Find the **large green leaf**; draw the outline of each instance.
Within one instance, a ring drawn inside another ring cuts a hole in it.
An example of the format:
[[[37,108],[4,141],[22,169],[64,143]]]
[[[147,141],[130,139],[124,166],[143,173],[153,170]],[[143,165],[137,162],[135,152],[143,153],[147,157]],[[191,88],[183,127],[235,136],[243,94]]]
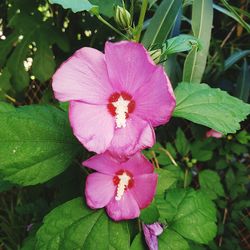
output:
[[[191,189],[172,189],[167,191],[165,202],[158,205],[161,216],[167,219],[169,229],[173,230],[185,238],[192,240],[199,243],[206,244],[214,238],[216,234],[217,228],[216,223],[216,211],[215,207],[213,203],[203,192],[199,191],[195,191]]]
[[[20,185],[32,185],[42,183],[63,172],[71,163],[80,149],[79,145],[72,134],[66,113],[52,106],[44,106],[35,105],[31,106],[26,106],[18,108],[14,111],[10,112],[4,112],[0,113],[0,170],[0,174],[4,176],[4,179]]]
[[[187,241],[180,235],[176,232],[170,229],[166,229],[158,238],[159,248],[159,250],[188,250],[190,249]]]
[[[199,180],[200,186],[203,191],[203,192],[207,194],[209,198],[214,199],[215,199],[219,196],[224,196],[224,190],[222,184],[221,184],[219,175],[214,171],[210,170],[204,170],[199,173]]]
[[[191,50],[186,59],[184,64],[183,81],[190,82],[200,83],[205,69],[208,53],[210,42],[212,26],[213,16],[213,5],[212,7],[213,1],[211,0],[194,0],[192,10],[192,25],[193,35],[202,43],[202,48],[199,50],[195,47]]]
[[[103,209],[97,210],[92,210],[86,207],[86,206],[81,198],[76,198],[61,205],[50,212],[45,218],[42,226],[37,233],[37,240],[36,249],[43,250],[51,249],[52,250],[67,250],[71,249],[78,250],[84,249],[93,250],[107,250],[114,249],[125,250],[129,249],[130,236],[127,223],[125,222],[116,223],[109,219]]]
[[[204,125],[224,134],[231,133],[235,133],[240,127],[240,122],[245,119],[250,112],[250,105],[245,103],[240,100],[236,98],[231,96],[224,91],[217,89],[210,88],[207,84],[180,83],[175,90],[175,92],[177,103],[176,108],[173,115],[176,117],[181,117],[196,123]]]
[[[55,4],[59,4],[63,6],[63,8],[68,9],[68,8],[70,9],[74,12],[87,11],[91,11],[95,8],[98,7],[93,5],[87,0],[80,0],[82,1],[76,0],[50,0],[50,3]]]
[[[165,41],[167,39],[168,35],[170,32],[175,20],[182,2],[181,0],[163,0],[162,2],[157,9],[157,10],[152,19],[146,31],[142,40],[143,45],[148,48],[152,46],[153,45],[157,45],[161,46]]]

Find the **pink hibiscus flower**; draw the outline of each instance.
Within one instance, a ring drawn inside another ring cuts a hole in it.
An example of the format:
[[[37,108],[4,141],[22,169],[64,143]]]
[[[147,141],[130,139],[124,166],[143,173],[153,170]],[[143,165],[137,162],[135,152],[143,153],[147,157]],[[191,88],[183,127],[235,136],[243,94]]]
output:
[[[133,155],[137,151],[153,145],[155,140],[155,136],[153,128],[167,122],[170,118],[175,105],[175,99],[171,85],[167,76],[161,66],[156,66],[145,49],[141,44],[133,42],[123,41],[124,42],[113,43],[107,42],[105,46],[105,55],[97,50],[86,47],[79,50],[65,62],[61,66],[54,75],[52,85],[56,98],[61,101],[70,101],[69,114],[70,121],[74,134],[85,147],[89,150],[98,153],[102,153],[108,150],[117,157],[121,157]]]
[[[146,244],[148,245],[149,249],[150,250],[158,250],[158,241],[157,236],[158,236],[163,233],[163,228],[161,224],[157,222],[156,222],[152,224],[143,224],[143,230],[145,238]]]
[[[212,137],[217,138],[222,138],[223,136],[223,134],[212,129],[206,132],[206,138]]]
[[[89,159],[83,162],[83,165],[98,171],[89,175],[86,180],[85,194],[87,203],[89,207],[96,209],[105,207],[108,214],[114,221],[137,218],[140,214],[140,210],[148,206],[151,202],[155,194],[157,182],[157,174],[153,173],[154,169],[152,164],[139,152],[132,156],[128,161],[120,163],[111,157],[107,151],[104,154],[96,155]]]

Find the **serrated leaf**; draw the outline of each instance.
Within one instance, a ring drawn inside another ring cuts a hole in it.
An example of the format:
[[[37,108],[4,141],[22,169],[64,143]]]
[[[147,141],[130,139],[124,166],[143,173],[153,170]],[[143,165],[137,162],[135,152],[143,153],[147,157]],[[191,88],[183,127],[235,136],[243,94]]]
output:
[[[219,196],[224,196],[224,190],[222,185],[220,179],[219,175],[214,171],[210,170],[204,170],[199,173],[199,180],[200,186],[204,193],[206,193],[210,199],[211,198],[213,200],[217,198]]]
[[[188,140],[187,140],[185,135],[183,131],[179,128],[177,130],[175,143],[178,153],[182,156],[186,156],[188,153],[190,149],[190,146]]]
[[[169,225],[169,229],[173,230],[181,235],[181,236],[199,243],[206,244],[214,238],[216,234],[217,228],[216,223],[216,211],[215,207],[213,203],[203,192],[199,191],[195,191],[191,189],[171,189],[167,191],[165,203],[162,201],[158,204],[158,208],[162,217],[166,218]]]
[[[166,229],[158,238],[159,250],[189,250],[190,248],[187,241],[180,235],[174,231],[170,229]]]
[[[161,195],[175,183],[176,183],[180,175],[178,174],[181,173],[177,170],[176,172],[170,171],[166,169],[155,169],[155,171],[158,175],[158,179],[157,188],[156,194]],[[175,166],[173,166],[177,169],[179,167]]]
[[[92,11],[98,7],[94,5],[93,5],[87,0],[80,0],[82,1],[76,0],[69,0],[71,1],[65,0],[50,0],[50,3],[54,4],[58,4],[62,5],[64,9],[70,9],[74,12],[87,11]]]
[[[130,237],[127,223],[125,222],[116,223],[109,219],[103,209],[96,210],[92,210],[86,207],[82,198],[79,197],[65,203],[51,211],[44,219],[43,225],[41,227],[38,231],[36,237],[37,238],[36,249],[43,250],[49,249],[52,250],[67,250],[71,249],[78,250],[84,249],[93,250],[107,250],[111,249],[128,250],[129,248]]]
[[[187,57],[184,64],[183,81],[190,82],[200,83],[205,69],[208,53],[210,42],[212,26],[213,18],[213,0],[194,0],[192,8],[192,26],[193,34],[201,43],[203,47],[199,50],[194,47],[190,52]]]
[[[147,49],[153,45],[158,45],[160,46],[164,43],[168,36],[170,32],[175,20],[181,5],[181,0],[166,0],[162,1],[154,15],[143,37],[142,42]]]
[[[12,105],[8,103],[4,102],[1,102],[0,100],[0,115],[1,117],[1,112],[10,112],[15,111],[15,107]]]
[[[146,224],[152,224],[158,220],[160,215],[159,214],[158,208],[157,207],[155,203],[153,201],[149,206],[144,209],[142,209],[140,215],[140,219]]]
[[[199,50],[202,47],[200,43],[196,37],[189,35],[182,34],[180,35],[167,40],[165,43],[162,54],[164,55],[168,55],[176,53],[188,51],[195,47],[196,48]]]
[[[0,113],[0,163],[0,172],[4,177],[4,179],[20,185],[32,185],[42,183],[63,172],[71,163],[81,148],[75,138],[73,137],[66,113],[52,106],[31,105],[18,108],[14,111],[10,112],[4,112]]]
[[[239,123],[245,119],[250,112],[250,105],[245,103],[238,99],[219,89],[215,89],[211,88],[206,84],[180,83],[175,90],[175,92],[177,103],[173,116],[183,118],[192,121],[192,122],[204,125],[224,134],[231,133],[235,133],[240,127]]]

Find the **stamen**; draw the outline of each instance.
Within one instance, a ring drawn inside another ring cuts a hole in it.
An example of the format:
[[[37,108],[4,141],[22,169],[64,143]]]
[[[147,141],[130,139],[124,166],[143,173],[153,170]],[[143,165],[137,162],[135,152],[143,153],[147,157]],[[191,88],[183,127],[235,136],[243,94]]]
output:
[[[126,126],[126,120],[129,116],[129,113],[131,113],[134,111],[135,107],[135,101],[133,100],[131,95],[125,92],[120,92],[122,93],[115,92],[110,96],[108,106],[107,104],[108,111],[109,111],[111,115],[115,116],[116,123],[116,127],[119,128],[125,128]]]
[[[117,186],[116,197],[115,195],[115,200],[120,201],[124,193],[127,189],[132,187],[133,186],[133,182],[132,175],[128,173],[127,174],[127,171],[120,170],[122,171],[117,172],[117,174],[113,179],[114,184]]]

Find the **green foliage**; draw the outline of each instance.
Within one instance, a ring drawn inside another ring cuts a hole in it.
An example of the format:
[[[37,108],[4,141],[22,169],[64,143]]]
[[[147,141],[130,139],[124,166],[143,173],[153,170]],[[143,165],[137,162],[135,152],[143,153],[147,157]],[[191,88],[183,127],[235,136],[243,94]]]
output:
[[[203,192],[199,191],[180,189],[173,189],[168,191],[166,195],[165,204],[163,203],[159,206],[159,210],[161,217],[165,218],[169,224],[168,228],[173,230],[185,238],[192,240],[196,242],[206,244],[214,238],[216,234],[217,228],[215,223],[216,221],[216,210],[214,205],[207,197]]]
[[[195,47],[195,48],[199,49],[198,50],[202,48],[202,46],[198,40],[198,39],[193,36],[189,35],[183,35],[183,34],[176,37],[169,39],[165,42],[163,51],[163,55],[167,55],[174,54],[180,52],[188,51]]]
[[[176,139],[175,143],[178,153],[183,156],[187,155],[190,149],[190,147],[185,135],[183,131],[179,128],[178,127],[176,135]]]
[[[94,9],[98,7],[93,5],[87,0],[81,0],[83,1],[73,0],[69,1],[65,0],[51,0],[49,1],[53,4],[59,4],[63,6],[63,8],[68,9],[68,8],[70,9],[74,12],[86,11],[90,11],[90,12],[94,10]]]
[[[224,196],[224,190],[222,184],[221,184],[219,175],[214,171],[210,170],[204,170],[200,172],[199,176],[199,180],[200,186],[202,191],[207,194],[209,198],[213,199],[212,200],[217,198],[219,196]]]
[[[208,85],[204,84],[180,83],[175,90],[175,92],[177,103],[174,113],[174,116],[184,118],[196,123],[204,125],[224,134],[231,133],[235,133],[240,127],[239,121],[240,122],[245,119],[250,112],[250,105],[244,103],[238,99],[233,97],[229,95],[225,92],[218,89],[211,89]]]
[[[146,31],[142,40],[142,42],[146,48],[149,48],[155,45],[160,45],[164,43],[168,36],[170,32],[175,20],[181,5],[181,0],[163,0],[161,4],[159,6],[154,16],[150,22],[149,26]]]
[[[160,216],[158,209],[155,203],[153,201],[149,206],[141,211],[140,218],[145,224],[154,224],[152,223],[157,222]]]
[[[122,250],[129,249],[129,244],[130,238],[127,222],[115,223],[109,219],[103,210],[94,211],[86,207],[86,206],[83,202],[82,198],[77,198],[67,202],[51,211],[44,219],[44,223],[37,233],[37,238],[36,249],[48,249],[54,250],[55,249],[87,249],[91,250],[98,249],[102,250],[109,249],[120,249]]]
[[[22,185],[32,185],[42,183],[63,172],[71,163],[79,151],[79,145],[74,138],[71,131],[67,118],[67,114],[60,110],[51,106],[33,106],[20,107],[14,111],[1,113],[0,126],[0,142],[2,146],[0,149],[0,172],[5,180]]]
[[[187,57],[185,61],[183,75],[183,81],[188,82],[200,83],[205,69],[208,53],[210,42],[212,26],[213,16],[213,9],[212,4],[213,4],[212,0],[194,0],[192,8],[192,27],[193,35],[201,42],[202,46],[200,50],[195,47],[191,50]]]

